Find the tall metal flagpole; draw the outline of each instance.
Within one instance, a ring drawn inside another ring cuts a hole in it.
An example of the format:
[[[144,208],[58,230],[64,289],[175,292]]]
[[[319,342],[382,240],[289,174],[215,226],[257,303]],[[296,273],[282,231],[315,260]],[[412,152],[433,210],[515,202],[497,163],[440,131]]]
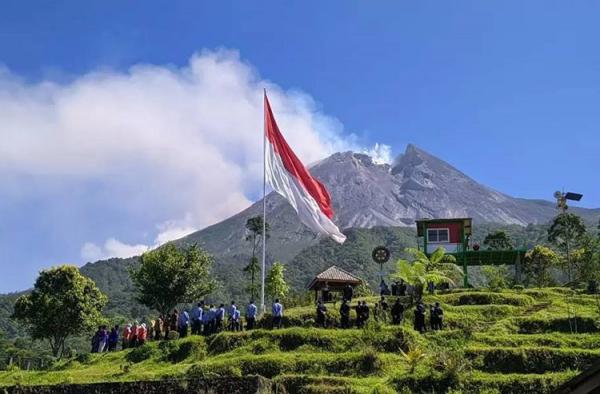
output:
[[[263,315],[265,312],[265,282],[266,260],[266,162],[267,158],[266,153],[266,115],[264,115],[263,118],[263,218],[262,222],[263,226],[262,231],[262,264],[261,277],[262,281],[261,290],[261,308]],[[266,100],[266,89],[264,89],[263,108],[263,114],[266,114],[266,106],[265,108]]]

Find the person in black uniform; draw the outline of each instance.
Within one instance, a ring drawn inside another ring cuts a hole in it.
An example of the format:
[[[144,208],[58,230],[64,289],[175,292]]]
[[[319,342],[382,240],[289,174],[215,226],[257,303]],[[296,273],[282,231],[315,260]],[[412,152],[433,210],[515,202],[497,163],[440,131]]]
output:
[[[415,309],[414,316],[415,314],[414,321],[414,329],[419,332],[423,334],[426,330],[425,319],[426,314],[425,305],[421,302],[419,302]]]
[[[403,316],[404,311],[404,307],[399,298],[397,298],[391,309],[392,320],[392,324],[396,324],[397,325],[401,323]]]
[[[340,307],[341,324],[341,328],[346,329],[350,327],[350,307],[346,299],[344,299]]]
[[[327,309],[324,303],[322,303],[320,299],[317,304],[316,313],[316,322],[318,327],[325,328],[326,326],[326,317]]]

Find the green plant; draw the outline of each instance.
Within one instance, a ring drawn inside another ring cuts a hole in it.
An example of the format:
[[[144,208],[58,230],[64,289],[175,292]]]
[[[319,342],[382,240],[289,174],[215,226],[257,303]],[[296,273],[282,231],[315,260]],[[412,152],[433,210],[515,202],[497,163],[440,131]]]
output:
[[[138,363],[150,359],[155,353],[155,348],[147,344],[142,346],[135,348],[129,351],[125,357],[126,360],[132,363]]]
[[[406,352],[400,350],[400,353],[405,361],[409,366],[409,373],[412,374],[414,373],[416,368],[427,356],[425,352],[419,347],[412,347]]]
[[[412,255],[414,259],[412,263],[406,260],[398,260],[396,264],[396,272],[392,274],[392,278],[403,281],[415,287],[416,297],[417,301],[421,300],[424,288],[429,281],[435,285],[445,283],[454,284],[455,280],[463,276],[463,272],[456,264],[449,262],[445,262],[445,250],[440,247],[429,257],[421,251],[413,248],[407,248],[406,252]]]
[[[266,294],[273,299],[285,297],[289,291],[289,287],[286,282],[284,276],[285,270],[285,266],[281,263],[275,262],[269,272],[266,279],[265,290]]]
[[[509,277],[508,269],[504,266],[483,266],[481,271],[486,281],[488,287],[493,291],[498,291],[508,287],[508,275]]]
[[[537,287],[543,287],[552,283],[552,279],[549,273],[549,269],[557,265],[559,261],[558,255],[548,247],[538,245],[525,254],[523,270],[527,280],[529,282],[533,281]]]
[[[66,339],[70,336],[93,329],[95,325],[102,321],[101,311],[108,301],[106,296],[100,291],[92,280],[82,275],[77,267],[68,265],[64,265],[42,271],[36,281],[33,290],[28,294],[19,297],[16,301],[12,317],[25,325],[32,339],[47,340],[54,356],[60,358],[64,352]]]
[[[371,374],[379,372],[382,368],[383,363],[382,362],[377,351],[371,347],[369,347],[362,351],[359,359],[357,367],[358,370],[365,374]]]
[[[197,246],[193,245],[183,250],[179,250],[173,243],[168,243],[156,249],[145,253],[141,257],[140,267],[131,270],[130,276],[138,292],[137,298],[140,303],[158,311],[163,315],[167,315],[177,304],[184,302],[193,302],[211,293],[216,284],[209,271],[213,264],[213,257]]]

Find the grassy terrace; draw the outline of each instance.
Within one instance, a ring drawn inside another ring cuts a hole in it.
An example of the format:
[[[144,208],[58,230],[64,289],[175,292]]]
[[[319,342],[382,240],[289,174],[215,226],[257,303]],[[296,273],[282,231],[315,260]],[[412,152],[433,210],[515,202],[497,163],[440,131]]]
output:
[[[194,337],[176,341],[151,343],[137,349],[108,354],[84,355],[59,363],[50,371],[39,372],[11,371],[0,372],[0,385],[23,385],[145,380],[179,377],[195,377],[260,375],[280,381],[292,393],[339,393],[447,392],[498,392],[539,393],[548,392],[595,361],[600,360],[600,332],[598,328],[598,305],[596,297],[578,294],[562,289],[535,289],[518,292],[506,291],[498,293],[464,290],[427,297],[426,302],[440,301],[445,310],[446,330],[420,335],[412,330],[412,310],[407,312],[407,319],[402,326],[371,324],[367,329],[318,329],[309,327],[313,317],[313,307],[289,309],[285,323],[290,327],[275,331],[261,329],[250,332],[218,334],[208,338]],[[568,317],[569,311],[577,316],[578,333],[571,333]],[[410,358],[416,358],[420,350],[422,357],[412,368]],[[339,317],[332,311],[333,320]]]

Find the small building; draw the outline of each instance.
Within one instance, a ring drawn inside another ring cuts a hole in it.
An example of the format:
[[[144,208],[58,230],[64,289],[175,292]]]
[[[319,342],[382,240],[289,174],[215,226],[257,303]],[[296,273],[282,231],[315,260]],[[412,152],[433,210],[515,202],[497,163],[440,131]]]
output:
[[[315,291],[315,300],[321,298],[326,302],[332,300],[332,293],[337,292],[342,293],[348,284],[354,288],[362,283],[362,280],[354,275],[334,265],[319,274],[312,280],[308,286],[308,290]]]
[[[446,253],[455,257],[458,265],[462,265],[464,274],[464,286],[469,288],[468,273],[468,266],[499,265],[514,265],[516,273],[515,278],[518,284],[521,279],[521,263],[526,251],[522,249],[496,250],[480,250],[479,245],[474,245],[471,249],[472,223],[472,218],[447,218],[445,219],[426,219],[416,220],[418,243],[418,248],[428,256],[440,247],[444,249]]]
[[[417,236],[422,238],[423,251],[427,254],[432,253],[440,247],[444,248],[447,253],[457,253],[467,250],[469,239],[472,232],[472,218],[453,218],[451,219],[425,219],[416,221],[417,227]]]

